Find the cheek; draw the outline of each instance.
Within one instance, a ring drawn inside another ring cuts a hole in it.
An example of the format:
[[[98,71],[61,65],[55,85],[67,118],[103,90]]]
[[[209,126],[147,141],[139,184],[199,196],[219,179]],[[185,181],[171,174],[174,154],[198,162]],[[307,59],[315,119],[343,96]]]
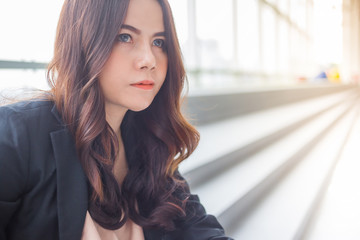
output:
[[[102,71],[105,75],[115,77],[121,73],[129,69],[130,63],[130,57],[126,49],[122,49],[120,45],[115,45],[113,48],[111,53],[104,66]]]
[[[101,72],[99,77],[100,81],[100,83],[105,90],[105,88],[110,89],[122,84],[121,83],[124,81],[124,76],[128,75],[129,69],[129,67],[127,63],[129,61],[124,61],[124,58],[118,54],[112,54],[109,58],[107,62],[105,64]]]
[[[168,68],[168,60],[167,56],[163,56],[158,65],[158,67],[161,77],[164,80],[166,76]]]

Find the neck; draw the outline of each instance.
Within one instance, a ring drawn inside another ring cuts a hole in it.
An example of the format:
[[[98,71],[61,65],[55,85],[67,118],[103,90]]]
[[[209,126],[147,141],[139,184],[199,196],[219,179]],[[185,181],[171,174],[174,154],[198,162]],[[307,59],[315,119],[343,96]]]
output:
[[[105,106],[106,120],[112,129],[117,135],[119,137],[121,137],[120,132],[120,127],[124,117],[128,109],[116,107],[110,104],[105,104]]]
[[[105,106],[106,120],[112,129],[115,133],[119,142],[119,150],[117,158],[115,160],[113,169],[113,173],[115,177],[119,184],[121,184],[128,170],[128,166],[127,165],[125,151],[121,135],[121,131],[120,127],[124,117],[127,111],[127,109],[116,106],[109,104],[105,104]]]

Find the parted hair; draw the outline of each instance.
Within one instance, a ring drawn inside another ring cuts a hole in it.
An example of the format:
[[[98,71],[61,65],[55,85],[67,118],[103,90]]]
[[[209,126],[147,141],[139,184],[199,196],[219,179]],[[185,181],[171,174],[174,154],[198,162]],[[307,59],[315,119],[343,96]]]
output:
[[[142,227],[157,228],[173,230],[175,220],[184,216],[188,193],[186,184],[177,171],[179,163],[188,157],[195,149],[199,140],[199,133],[186,121],[181,112],[181,94],[186,77],[171,10],[167,0],[157,0],[162,8],[166,38],[166,50],[168,57],[168,68],[165,81],[152,103],[147,109],[137,112],[128,110],[121,125],[121,131],[129,170],[121,186],[116,180],[113,174],[114,163],[119,149],[119,141],[105,118],[104,96],[99,86],[98,77],[111,52],[114,42],[123,23],[130,0],[65,0],[58,24],[53,58],[48,67],[48,80],[51,86],[52,99],[75,140],[78,156],[89,182],[89,211],[93,219],[103,227],[109,229],[116,229],[122,226],[129,218]]]

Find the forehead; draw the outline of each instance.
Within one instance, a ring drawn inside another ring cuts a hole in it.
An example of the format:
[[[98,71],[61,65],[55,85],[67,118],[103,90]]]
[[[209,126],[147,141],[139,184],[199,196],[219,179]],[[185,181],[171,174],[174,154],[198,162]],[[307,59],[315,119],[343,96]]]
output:
[[[161,7],[157,0],[130,0],[129,5],[125,19],[124,24],[130,25],[143,31],[154,31],[158,32],[160,31],[164,31],[163,15]]]

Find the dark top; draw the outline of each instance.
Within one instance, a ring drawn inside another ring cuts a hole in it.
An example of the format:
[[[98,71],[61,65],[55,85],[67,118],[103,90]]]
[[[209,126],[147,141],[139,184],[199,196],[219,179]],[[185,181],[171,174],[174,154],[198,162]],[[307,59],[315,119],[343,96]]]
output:
[[[88,204],[88,191],[87,180],[77,156],[73,138],[62,121],[52,101],[33,101],[31,102],[21,102],[6,106],[0,107],[0,240],[44,239],[79,240],[81,237]],[[207,215],[197,196],[191,195],[188,206],[195,212],[183,221],[179,222],[175,231],[169,232],[151,229],[144,229],[145,238],[150,240],[171,239],[201,240],[206,239],[231,239],[224,236],[224,231],[214,216]]]

